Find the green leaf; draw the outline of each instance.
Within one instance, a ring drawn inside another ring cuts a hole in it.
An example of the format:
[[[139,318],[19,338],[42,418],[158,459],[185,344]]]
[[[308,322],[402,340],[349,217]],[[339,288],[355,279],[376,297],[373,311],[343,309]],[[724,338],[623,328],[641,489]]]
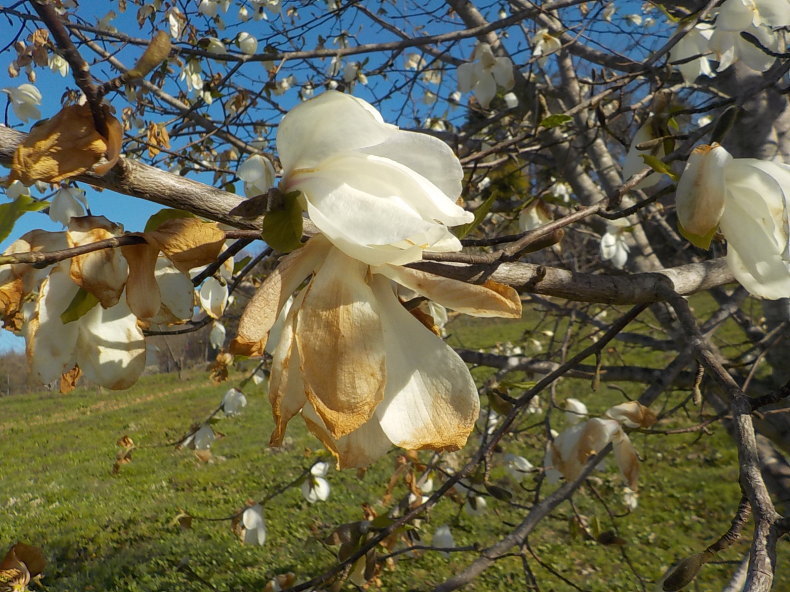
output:
[[[540,126],[548,129],[556,127],[567,124],[572,121],[573,118],[571,116],[564,114],[554,114],[546,117],[540,122]]]
[[[525,390],[533,388],[537,383],[536,381],[517,381],[515,382],[505,381],[499,384],[508,388],[521,389]]]
[[[668,165],[654,155],[648,154],[641,154],[640,156],[648,167],[659,173],[668,175],[674,182],[677,182],[679,178],[676,174],[669,169]]]
[[[486,491],[493,497],[499,500],[506,501],[511,500],[513,496],[512,492],[504,488],[494,485],[486,484],[485,487]]]
[[[65,324],[75,321],[83,316],[99,303],[98,298],[83,288],[80,287],[71,302],[66,309],[60,316],[61,321]]]
[[[474,218],[472,222],[454,228],[454,233],[459,239],[465,237],[481,223],[490,210],[496,200],[497,192],[493,192],[474,212]]]
[[[0,241],[5,240],[14,228],[15,222],[27,212],[39,211],[49,206],[49,202],[45,201],[37,201],[27,194],[22,194],[12,202],[0,205]]]
[[[247,256],[242,259],[234,262],[233,275],[237,275],[251,260],[251,256]]]
[[[275,250],[285,253],[292,251],[300,246],[303,226],[302,209],[299,198],[301,192],[290,192],[284,196],[284,201],[282,209],[271,211],[265,215],[262,226],[261,235],[264,241]]]
[[[151,216],[148,220],[144,229],[145,232],[149,232],[155,230],[165,222],[172,219],[181,218],[197,217],[190,212],[178,209],[164,209]]]

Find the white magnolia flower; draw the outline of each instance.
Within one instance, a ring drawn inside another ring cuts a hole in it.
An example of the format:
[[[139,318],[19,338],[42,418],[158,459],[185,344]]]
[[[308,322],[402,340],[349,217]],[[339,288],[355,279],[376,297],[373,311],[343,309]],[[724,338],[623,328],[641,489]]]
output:
[[[539,58],[538,63],[540,66],[544,66],[550,54],[554,53],[560,50],[562,46],[561,41],[556,37],[549,33],[548,29],[543,28],[537,31],[530,41],[533,48],[533,57]]]
[[[721,146],[715,144],[711,146],[700,146],[693,151],[677,187],[676,198],[678,218],[683,234],[697,246],[707,248],[718,226],[727,241],[727,262],[736,279],[752,294],[769,299],[790,297],[790,165],[750,158],[734,158]]]
[[[250,19],[249,12],[247,8],[247,7],[243,5],[239,7],[238,12],[238,18],[240,22],[245,22]]]
[[[226,336],[226,330],[223,324],[216,320],[212,322],[212,327],[209,336],[209,342],[212,348],[219,350],[223,348]]]
[[[475,48],[471,63],[466,63],[459,66],[457,71],[458,83],[458,89],[463,93],[473,91],[479,103],[486,110],[496,94],[497,85],[507,90],[513,89],[514,83],[513,63],[506,57],[495,57],[489,43],[479,42]]]
[[[608,22],[611,22],[612,17],[616,11],[616,7],[614,2],[610,2],[610,3],[606,5],[602,13],[603,18]]]
[[[49,209],[49,215],[52,220],[68,226],[72,217],[77,217],[84,216],[87,203],[84,190],[78,188],[62,187],[53,196]]]
[[[41,119],[41,113],[37,106],[41,104],[42,96],[40,92],[34,85],[25,83],[17,87],[5,87],[1,91],[9,95],[11,106],[15,114],[21,121],[26,122],[31,119],[36,120]]]
[[[544,462],[546,478],[553,483],[561,476],[568,480],[573,480],[580,474],[588,459],[602,450],[607,444],[612,443],[617,464],[631,489],[636,490],[639,470],[638,458],[630,440],[617,420],[593,418],[572,426],[561,433],[548,445]]]
[[[437,139],[387,125],[370,105],[344,94],[329,92],[295,107],[281,122],[277,142],[284,173],[280,188],[284,193],[299,190],[310,217],[322,233],[283,259],[247,305],[231,350],[248,355],[261,355],[267,345],[267,336],[289,297],[311,276],[309,284],[296,295],[273,355],[270,395],[276,426],[271,445],[281,444],[287,422],[300,412],[308,426],[337,457],[340,467],[365,466],[386,452],[393,444],[409,449],[457,449],[464,445],[479,411],[479,395],[468,370],[457,354],[403,306],[397,295],[399,285],[459,311],[484,316],[520,317],[520,301],[514,290],[492,284],[477,286],[437,277],[398,265],[419,259],[423,249],[459,250],[460,244],[449,232],[446,225],[467,222],[473,217],[453,202],[460,192],[461,172],[459,162],[447,146]]]
[[[518,221],[519,231],[526,232],[540,227],[551,221],[549,214],[541,201],[537,199],[531,202],[524,208],[520,211]]]
[[[505,102],[508,109],[513,109],[519,106],[519,102],[518,98],[514,92],[509,92],[504,94],[503,98]]]
[[[12,200],[15,200],[22,195],[30,195],[30,189],[26,186],[19,180],[14,180],[5,190],[7,197]]]
[[[699,23],[685,34],[669,51],[669,59],[670,63],[681,62],[675,65],[680,71],[686,84],[692,84],[701,75],[710,76],[714,75],[707,56],[710,55],[709,42],[714,31],[711,24]]]
[[[219,0],[201,0],[198,7],[198,12],[210,18],[216,16],[219,8],[220,3]]]
[[[589,415],[588,410],[585,404],[579,400],[574,398],[569,398],[564,401],[565,416],[568,422],[572,425],[576,424],[584,420]]]
[[[628,487],[623,487],[623,502],[626,507],[631,510],[636,510],[638,506],[638,492],[635,491]]]
[[[268,20],[267,10],[275,14],[281,14],[281,0],[253,0],[253,4],[256,10],[255,19],[258,20]]]
[[[247,55],[253,55],[256,53],[258,45],[258,40],[252,35],[243,31],[237,35],[236,42],[242,52]]]
[[[252,381],[256,386],[264,383],[268,380],[268,376],[266,372],[261,368],[257,368],[251,377]]]
[[[274,185],[276,173],[270,160],[264,156],[255,154],[251,156],[241,164],[237,170],[238,177],[245,182],[244,189],[246,196],[251,197],[267,193]]]
[[[227,283],[223,280],[221,281],[214,277],[208,277],[203,283],[199,291],[199,298],[201,306],[206,313],[211,317],[215,319],[221,318],[227,305],[229,295]]]
[[[773,56],[768,54],[761,49],[742,37],[740,33],[745,32],[749,33],[758,39],[765,47],[774,52],[779,53],[786,47],[785,37],[782,32],[772,30],[767,27],[751,25],[742,31],[732,31],[717,26],[709,42],[709,48],[717,55],[719,62],[717,71],[721,72],[737,61],[741,61],[750,68],[760,72],[768,70],[777,59]]]
[[[786,0],[727,0],[720,5],[715,28],[733,31],[742,31],[763,25],[767,27],[777,27],[790,26],[790,2]]]
[[[642,25],[643,20],[641,15],[637,14],[629,14],[624,17],[624,19],[636,27]]]
[[[460,244],[446,227],[473,221],[473,215],[454,203],[461,192],[462,169],[458,160],[446,144],[426,134],[404,131],[385,123],[378,112],[368,103],[345,94],[330,91],[297,106],[284,118],[278,130],[277,145],[283,169],[281,188],[284,192],[301,191],[309,217],[327,238],[349,256],[369,264],[393,263],[400,264],[420,259],[423,250],[460,250]]]
[[[244,393],[234,388],[230,388],[224,395],[221,404],[222,410],[226,416],[235,416],[240,414],[242,410],[247,404],[247,400]]]
[[[309,503],[314,503],[318,501],[324,501],[329,498],[330,490],[330,486],[326,478],[330,465],[326,462],[317,462],[312,466],[308,475],[301,487],[302,494]]]
[[[68,61],[58,54],[52,54],[48,60],[48,66],[52,72],[58,72],[62,77],[66,77],[68,75],[70,68]]]
[[[201,40],[200,46],[205,48],[204,49],[210,53],[218,55],[222,55],[227,53],[227,49],[222,41],[215,37],[208,37]]]
[[[284,94],[293,87],[296,82],[296,79],[294,75],[290,75],[277,81],[273,90],[273,95],[279,96]]]
[[[248,544],[256,544],[261,546],[265,543],[267,532],[261,504],[256,504],[245,509],[241,518],[241,524],[243,528],[242,535],[242,542]]]
[[[527,474],[535,470],[534,466],[525,458],[521,456],[509,453],[504,455],[505,469],[510,476],[517,481],[521,481]]]
[[[172,37],[177,40],[180,38],[184,30],[186,23],[186,18],[178,7],[173,6],[167,10],[166,14],[171,36]]]
[[[450,549],[455,547],[456,545],[449,526],[443,525],[437,528],[432,537],[432,546],[439,549]],[[447,557],[450,553],[445,551],[441,553]]]
[[[601,237],[600,248],[600,256],[603,261],[610,260],[613,266],[618,269],[622,269],[627,261],[628,256],[630,249],[626,241],[627,231],[629,224],[625,219],[615,219],[607,222],[607,229],[605,234]]]
[[[463,512],[470,516],[478,516],[484,514],[487,510],[487,503],[484,497],[471,493],[469,494],[463,507]]]
[[[192,59],[187,61],[184,68],[181,73],[179,78],[186,82],[188,90],[202,90],[204,82],[202,75],[202,66],[199,60]]]

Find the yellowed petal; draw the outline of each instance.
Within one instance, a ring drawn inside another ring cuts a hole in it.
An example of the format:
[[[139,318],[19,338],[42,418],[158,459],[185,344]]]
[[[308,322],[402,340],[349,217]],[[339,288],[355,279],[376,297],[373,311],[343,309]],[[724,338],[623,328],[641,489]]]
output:
[[[638,457],[634,448],[629,438],[621,429],[614,434],[612,440],[616,462],[630,489],[636,491],[638,487],[639,465]]]
[[[392,282],[379,275],[373,275],[373,286],[381,313],[386,351],[387,379],[385,398],[375,411],[385,435],[396,445],[408,449],[456,450],[464,446],[479,414],[479,395],[468,369],[456,352],[414,318],[399,302],[394,292]]]
[[[657,418],[656,414],[650,409],[642,405],[637,401],[630,401],[612,407],[606,411],[605,416],[618,421],[627,427],[632,428],[646,428],[651,426],[656,423]]]
[[[375,417],[366,422],[355,431],[336,439],[331,436],[323,422],[312,406],[308,403],[302,410],[302,416],[308,428],[336,458],[338,469],[366,467],[379,458],[392,448],[392,444],[383,431],[378,421]]]
[[[297,311],[296,338],[307,397],[333,437],[338,438],[357,429],[370,418],[376,406],[383,398],[386,379],[386,371],[383,333],[374,295],[368,283],[370,267],[333,248],[307,288],[303,303]]]
[[[143,234],[148,242],[157,246],[173,263],[180,272],[187,273],[190,269],[208,264],[216,260],[224,244],[225,234],[215,222],[208,222],[192,217],[170,218],[154,230]]]
[[[406,267],[389,265],[375,267],[373,272],[381,274],[410,289],[444,306],[466,314],[483,317],[521,318],[522,308],[519,295],[513,288],[491,281],[478,285],[443,277]]]
[[[279,342],[273,356],[272,371],[269,386],[269,398],[275,423],[275,427],[270,439],[270,446],[281,446],[287,424],[302,408],[307,403],[302,375],[299,365],[299,357],[293,330],[297,310],[304,296],[300,294],[285,321]]]
[[[127,303],[134,314],[141,319],[148,319],[156,315],[160,308],[161,303],[159,287],[155,277],[155,269],[159,251],[158,247],[147,244],[123,246],[122,251],[128,265],[128,276],[126,290]]]
[[[330,246],[327,240],[319,235],[311,239],[302,247],[282,258],[278,266],[266,279],[253,296],[245,309],[239,322],[238,334],[229,347],[232,352],[241,355],[259,356],[263,354],[268,334],[275,322],[281,309],[288,298],[300,285],[321,263],[326,256]]]
[[[707,248],[721,218],[724,209],[725,191],[725,169],[732,160],[732,156],[721,146],[716,144],[709,146],[698,146],[690,155],[685,169],[678,183],[676,191],[676,201],[678,220],[684,235],[701,248]]]
[[[104,308],[114,306],[118,301],[126,283],[128,268],[126,260],[118,249],[108,248],[73,257],[70,264],[70,273],[72,281],[96,297]],[[66,236],[70,247],[82,246],[115,237],[120,231],[119,227],[102,216],[72,217]]]

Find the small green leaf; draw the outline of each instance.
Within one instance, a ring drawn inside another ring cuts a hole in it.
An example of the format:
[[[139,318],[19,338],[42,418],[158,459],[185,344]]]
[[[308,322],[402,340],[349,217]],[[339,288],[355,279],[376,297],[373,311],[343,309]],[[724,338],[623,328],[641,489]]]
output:
[[[505,381],[499,384],[508,388],[521,389],[525,390],[533,388],[537,383],[536,381],[517,381],[513,382]]]
[[[20,194],[13,202],[0,205],[0,241],[5,240],[12,231],[16,221],[26,213],[34,211],[39,211],[49,206],[49,202],[45,201],[37,201],[26,194]]]
[[[292,251],[300,246],[303,226],[302,209],[299,198],[301,192],[290,192],[284,196],[284,201],[282,209],[271,211],[265,215],[262,226],[261,235],[264,241],[275,250],[285,253]]]
[[[659,173],[668,175],[674,182],[677,182],[679,178],[676,174],[669,169],[668,165],[655,156],[648,154],[641,154],[640,156],[648,167]]]
[[[155,230],[165,222],[172,219],[195,217],[195,215],[186,211],[178,209],[163,209],[150,217],[147,222],[144,231],[149,232]]]
[[[561,126],[567,124],[572,121],[573,118],[571,116],[564,114],[554,114],[548,116],[541,121],[539,125],[547,129]]]
[[[395,520],[391,518],[386,515],[381,515],[374,518],[371,522],[371,527],[375,529],[382,529],[387,527],[394,523]]]
[[[66,309],[60,316],[61,321],[65,324],[75,321],[83,316],[99,303],[98,298],[83,288],[80,287],[71,302]]]
[[[453,229],[455,234],[459,239],[465,237],[475,228],[479,225],[488,213],[496,199],[497,194],[494,192],[475,210],[473,221],[467,224],[456,227]]]
[[[512,492],[504,488],[494,485],[485,484],[486,491],[493,497],[500,500],[505,501],[509,501],[513,496]]]
[[[236,276],[251,260],[251,256],[247,256],[242,259],[234,262],[233,276]]]

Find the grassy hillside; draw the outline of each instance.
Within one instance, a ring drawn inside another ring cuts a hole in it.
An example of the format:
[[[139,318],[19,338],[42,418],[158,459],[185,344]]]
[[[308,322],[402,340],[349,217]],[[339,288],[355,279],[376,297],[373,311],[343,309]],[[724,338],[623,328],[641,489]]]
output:
[[[214,442],[211,462],[201,462],[191,450],[176,450],[171,444],[216,407],[226,389],[244,377],[237,371],[225,385],[210,385],[205,372],[192,372],[181,380],[175,375],[147,376],[126,393],[80,389],[68,395],[45,393],[0,398],[0,545],[21,541],[42,547],[49,561],[40,589],[51,591],[260,591],[276,573],[293,572],[301,579],[315,575],[333,564],[335,549],[322,543],[320,537],[339,524],[364,519],[363,504],[383,514],[408,492],[403,482],[396,485],[392,502],[382,503],[399,454],[392,452],[364,474],[330,471],[330,500],[312,505],[304,501],[298,486],[286,489],[265,503],[268,537],[263,547],[240,544],[228,519],[250,500],[261,500],[294,480],[318,458],[328,456],[297,420],[291,423],[289,445],[279,451],[266,448],[272,422],[265,393],[259,386],[245,389],[249,402],[241,416],[219,420],[214,427],[226,436]],[[707,431],[671,436],[632,434],[633,442],[643,459],[639,508],[629,513],[623,501],[621,479],[612,465],[596,473],[571,506],[565,504],[530,537],[523,553],[542,590],[603,592],[652,589],[652,583],[673,561],[701,550],[725,532],[739,499],[736,452],[722,429],[714,424]],[[505,525],[517,523],[526,511],[488,497],[488,512],[469,517],[457,502],[445,498],[413,534],[428,542],[437,525],[450,524],[457,545],[490,545],[509,531]],[[471,551],[444,556],[438,553],[403,554],[388,564],[370,590],[425,590],[460,570],[477,555]],[[503,557],[475,583],[473,590],[507,591],[526,588],[521,556]],[[554,394],[558,402],[571,395],[585,400],[594,414],[623,399],[621,392],[604,384],[593,394],[588,381],[564,379]],[[504,443],[502,452],[520,453],[536,465],[541,464],[545,442],[540,436],[541,413],[526,418],[519,433]],[[720,590],[748,545],[739,543],[705,568],[691,590]],[[455,341],[472,347],[485,329],[495,331],[499,340],[517,340],[531,324],[489,323],[455,326]],[[514,493],[514,501],[529,506],[534,496],[532,478],[519,485],[506,476],[499,452],[493,457],[492,481]],[[615,530],[625,545],[603,545],[581,536],[574,514],[591,529]],[[112,474],[118,438],[128,434],[138,446],[131,462]],[[780,566],[776,590],[790,589],[790,574]],[[182,512],[194,516],[190,529],[181,528],[174,519]],[[612,362],[618,359],[617,345],[605,355]],[[780,561],[787,559],[787,544],[780,543]]]

